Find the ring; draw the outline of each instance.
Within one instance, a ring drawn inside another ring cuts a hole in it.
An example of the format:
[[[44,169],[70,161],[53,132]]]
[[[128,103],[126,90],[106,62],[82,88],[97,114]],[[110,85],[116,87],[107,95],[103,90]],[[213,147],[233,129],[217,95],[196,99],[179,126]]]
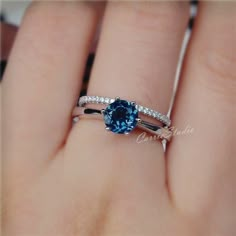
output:
[[[104,122],[108,131],[112,131],[113,133],[124,134],[128,134],[136,127],[137,127],[156,135],[159,139],[170,141],[172,133],[167,126],[164,127],[145,121],[138,116],[139,112],[139,106],[134,102],[130,102],[125,100],[121,100],[120,98],[105,100],[105,97],[96,97],[95,96],[96,100],[92,99],[91,100],[92,96],[84,96],[79,99],[78,105],[74,109],[72,115],[73,118],[83,116],[85,115],[90,116],[95,116],[102,117],[103,115]],[[106,104],[108,103],[108,106],[104,109],[95,109],[86,107],[82,107],[87,103]],[[167,123],[170,124],[170,121]]]
[[[168,127],[171,125],[171,122],[168,116],[164,115],[159,112],[143,106],[139,105],[134,102],[130,102],[131,104],[129,105],[135,105],[135,109],[139,112],[143,114],[153,118],[159,121]],[[120,99],[118,96],[116,99],[106,97],[96,96],[84,96],[80,97],[78,102],[78,106],[81,107],[86,106],[84,105],[92,103],[95,104],[100,104],[109,105],[117,100],[121,100]],[[123,99],[122,101],[124,101]]]
[[[142,129],[143,130],[147,131],[152,134],[156,135],[159,139],[170,141],[172,134],[172,132],[166,127],[162,127],[145,121],[139,118],[137,118],[137,122],[136,126]],[[74,119],[84,115],[91,116],[95,117],[94,116],[98,115],[99,119],[104,113],[104,109],[101,110],[97,109],[81,107],[75,107],[75,108],[72,115]],[[106,126],[106,129],[110,131],[112,131],[110,127]],[[128,130],[123,133],[125,134],[129,134]],[[119,132],[115,132],[113,133],[117,133]]]

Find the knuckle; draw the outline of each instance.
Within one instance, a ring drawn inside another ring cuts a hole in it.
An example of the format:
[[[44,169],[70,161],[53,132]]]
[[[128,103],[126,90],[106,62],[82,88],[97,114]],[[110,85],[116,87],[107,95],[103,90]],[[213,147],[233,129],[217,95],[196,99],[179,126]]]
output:
[[[62,22],[69,23],[67,22],[74,23],[78,22],[78,17],[81,16],[91,15],[91,13],[95,13],[98,7],[99,8],[101,4],[94,4],[90,2],[84,1],[85,2],[69,1],[64,0],[60,2],[56,1],[47,2],[41,1],[34,1],[30,4],[26,10],[24,19],[30,17],[32,21],[32,19],[38,19],[38,17],[41,22],[46,22],[45,25],[50,23],[53,22],[55,23],[55,27],[59,27],[61,24],[66,25]]]
[[[202,50],[199,54],[199,61],[200,65],[203,69],[205,76],[202,77],[207,77],[207,79],[200,79],[205,81],[210,89],[213,90],[218,93],[227,94],[227,95],[233,97],[231,96],[235,93],[236,85],[236,57],[234,51],[235,50],[229,51],[228,51],[216,49],[217,50]]]
[[[125,11],[128,16],[127,19],[125,16],[124,20],[127,23],[123,25],[126,26],[145,31],[165,31],[163,32],[171,31],[175,31],[179,30],[178,25],[182,25],[186,26],[185,22],[187,22],[188,14],[188,6],[185,2],[179,3],[171,3],[165,2],[167,3],[149,2],[129,2],[128,4],[122,5],[122,14],[123,16]],[[182,19],[177,21],[176,19]]]
[[[231,82],[235,82],[236,80],[236,66],[235,68],[236,61],[236,57],[233,55],[227,55],[222,53],[212,52],[213,53],[209,53],[207,60],[205,60],[205,66],[208,71],[212,74],[219,78],[221,78],[225,80],[229,80]]]
[[[75,40],[82,37],[81,35],[85,34],[91,30],[91,27],[95,19],[96,10],[87,3],[73,2],[47,2],[38,1],[31,3],[25,13],[20,32],[21,37],[25,38],[21,42],[26,48],[30,44],[32,49],[37,51],[41,55],[43,54],[47,56],[48,54],[55,55],[55,47],[69,49],[67,48],[72,48],[72,45],[77,45],[76,43],[81,41]],[[82,19],[84,20],[78,20],[78,17]]]

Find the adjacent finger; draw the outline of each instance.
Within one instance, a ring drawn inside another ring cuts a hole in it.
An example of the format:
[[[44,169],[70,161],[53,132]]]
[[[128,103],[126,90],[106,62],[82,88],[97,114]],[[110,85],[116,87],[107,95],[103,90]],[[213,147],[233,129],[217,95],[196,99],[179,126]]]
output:
[[[14,46],[5,75],[4,88],[4,116],[3,120],[4,128],[4,146],[5,150],[4,155],[6,162],[13,167],[12,170],[17,175],[16,169],[21,171],[27,168],[30,173],[33,173],[45,164],[48,159],[53,157],[64,141],[71,124],[71,112],[74,105],[79,94],[83,73],[89,50],[92,42],[97,22],[99,10],[96,4],[72,2],[36,2],[28,10],[25,16]]]
[[[218,211],[222,215],[223,210],[230,214],[232,213],[233,196],[232,191],[235,187],[235,168],[236,164],[235,159],[235,116],[236,112],[235,108],[236,96],[236,69],[235,65],[236,61],[236,3],[201,3],[197,20],[186,59],[173,115],[173,125],[179,129],[183,129],[188,125],[194,129],[192,134],[179,136],[174,137],[170,146],[168,154],[169,166],[169,182],[172,192],[173,198],[178,207],[188,212],[202,215],[203,211],[207,209],[209,215],[209,206],[213,211],[215,216]],[[214,224],[220,226],[223,224],[219,223]],[[225,203],[220,205],[220,201]]]

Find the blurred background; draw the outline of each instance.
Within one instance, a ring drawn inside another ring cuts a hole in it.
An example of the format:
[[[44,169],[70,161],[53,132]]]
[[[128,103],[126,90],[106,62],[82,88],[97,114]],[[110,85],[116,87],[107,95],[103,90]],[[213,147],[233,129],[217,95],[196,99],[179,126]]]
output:
[[[30,3],[32,1],[26,0],[21,0],[15,1],[7,0],[3,1],[1,0],[1,16],[4,20],[5,21],[14,25],[19,25],[20,23],[25,10]]]

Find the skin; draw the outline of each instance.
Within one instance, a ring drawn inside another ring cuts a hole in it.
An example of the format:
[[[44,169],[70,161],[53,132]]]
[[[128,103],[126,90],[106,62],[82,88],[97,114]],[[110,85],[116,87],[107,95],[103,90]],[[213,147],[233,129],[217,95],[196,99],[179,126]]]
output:
[[[165,153],[159,141],[144,142],[137,144],[136,140],[141,131],[134,132],[127,136],[115,135],[105,131],[102,122],[89,119],[83,119],[71,128],[71,113],[79,95],[85,64],[96,30],[97,22],[104,16],[100,39],[87,94],[126,98],[147,105],[164,113],[168,111],[172,94],[175,73],[182,41],[189,16],[189,7],[188,3],[166,2],[111,2],[106,4],[61,2],[37,2],[30,6],[25,15],[10,56],[3,83],[3,214],[3,231],[5,236],[133,236],[200,236],[236,236],[236,182],[235,135],[236,43],[236,4],[232,2],[201,2],[194,30],[185,57],[178,90],[171,117],[173,125],[181,130],[188,125],[194,128],[193,134],[174,136]]]

